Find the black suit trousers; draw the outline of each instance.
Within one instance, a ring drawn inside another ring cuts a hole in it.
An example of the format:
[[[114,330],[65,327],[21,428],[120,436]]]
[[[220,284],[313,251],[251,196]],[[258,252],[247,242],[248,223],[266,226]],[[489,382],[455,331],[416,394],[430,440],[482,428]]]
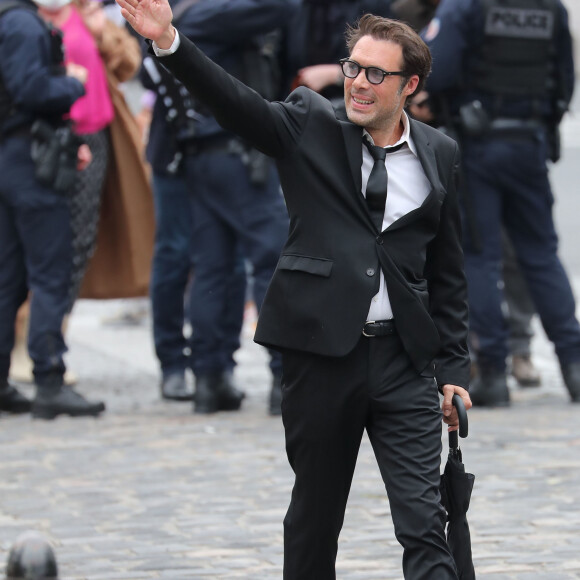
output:
[[[291,501],[284,523],[284,580],[334,580],[338,541],[362,436],[365,428],[373,448],[387,492],[396,536],[403,548],[403,571],[407,580],[457,580],[457,573],[444,536],[445,513],[439,502],[439,491],[441,452],[441,413],[435,379],[417,374],[397,335],[384,337],[361,338],[354,350],[345,357],[328,357],[295,351],[283,351],[283,393],[282,412],[288,458],[296,477]]]

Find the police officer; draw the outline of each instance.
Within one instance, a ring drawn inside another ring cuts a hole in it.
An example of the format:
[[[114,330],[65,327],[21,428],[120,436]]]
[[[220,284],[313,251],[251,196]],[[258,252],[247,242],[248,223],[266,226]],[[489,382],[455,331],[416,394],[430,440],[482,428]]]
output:
[[[188,297],[189,282],[193,274],[193,221],[192,204],[183,166],[183,137],[190,134],[195,113],[190,96],[180,83],[165,69],[146,54],[140,76],[143,85],[156,94],[149,131],[147,158],[151,165],[156,229],[150,288],[152,310],[154,347],[161,369],[160,391],[163,399],[173,401],[191,401],[192,394],[186,379],[186,370],[194,359],[184,327],[189,318],[190,301]],[[240,256],[227,282],[228,290],[227,308],[224,318],[215,322],[222,326],[223,340],[218,347],[230,378],[236,363],[232,355],[239,348],[246,296],[246,275],[245,264]],[[239,408],[245,395],[229,381],[222,390],[219,405],[221,409],[235,410]],[[179,1],[172,4],[177,13]]]
[[[557,254],[557,239],[552,214],[553,197],[548,178],[547,160],[558,158],[557,126],[571,98],[574,81],[572,45],[567,12],[560,0],[442,0],[433,20],[422,34],[433,54],[433,71],[426,85],[432,100],[439,103],[459,137],[462,149],[464,176],[464,205],[467,228],[464,237],[466,268],[469,285],[470,327],[476,345],[481,373],[470,391],[474,405],[507,406],[510,401],[506,378],[507,330],[501,306],[501,230],[503,224],[512,243],[538,313],[549,339],[554,343],[564,381],[573,402],[580,402],[580,326],[575,316],[575,302],[568,279]]]
[[[229,355],[223,346],[231,337],[223,324],[228,315],[230,279],[238,269],[240,252],[252,267],[253,297],[259,309],[276,264],[288,229],[288,219],[274,166],[266,157],[249,148],[235,136],[224,131],[210,114],[195,103],[186,103],[188,123],[180,123],[177,135],[167,121],[165,107],[176,100],[172,95],[164,94],[158,97],[150,132],[148,149],[160,174],[164,167],[181,167],[191,195],[193,222],[194,275],[189,298],[189,311],[193,332],[190,344],[192,353],[191,362],[196,384],[194,412],[211,413],[218,410],[239,408],[241,401],[231,382]],[[293,0],[182,0],[175,5],[180,31],[200,45],[215,60],[231,73],[242,78],[265,96],[272,98],[274,90],[274,44],[268,33],[285,23],[293,8]],[[269,411],[274,414],[279,414],[281,366],[279,354],[272,352],[270,366],[273,374]]]
[[[87,70],[76,65],[62,67],[62,43],[59,35],[45,24],[36,13],[36,5],[26,0],[0,0],[0,146],[0,283],[0,409],[20,413],[30,409],[30,403],[8,383],[10,356],[14,341],[14,323],[18,309],[31,291],[29,352],[34,364],[36,394],[32,404],[32,415],[50,420],[60,414],[78,415],[97,415],[105,409],[102,402],[90,402],[68,387],[63,386],[65,343],[60,329],[67,305],[72,256],[68,201],[65,193],[37,179],[31,153],[31,129],[36,120],[46,121],[47,127],[60,128],[62,117],[84,92]],[[91,153],[82,145],[78,152],[81,165],[87,165]],[[61,6],[64,0],[37,0],[45,6]],[[76,145],[72,151],[74,173],[77,150]],[[67,132],[58,132],[63,139]]]

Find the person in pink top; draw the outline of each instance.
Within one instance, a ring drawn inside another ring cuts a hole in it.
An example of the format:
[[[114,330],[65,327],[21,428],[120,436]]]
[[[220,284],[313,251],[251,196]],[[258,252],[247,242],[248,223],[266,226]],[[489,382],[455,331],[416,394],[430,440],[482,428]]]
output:
[[[69,13],[67,19],[58,26],[64,34],[65,56],[65,63],[74,62],[83,66],[88,70],[88,76],[85,96],[81,97],[71,108],[70,117],[75,123],[77,133],[83,135],[94,134],[105,130],[114,118],[114,111],[108,87],[105,66],[98,49],[96,40],[81,15],[81,11],[87,18],[105,17],[99,2],[91,1],[82,6],[77,6],[74,2],[62,9]]]
[[[70,200],[72,226],[74,234],[73,245],[73,271],[71,279],[69,313],[78,295],[88,263],[95,250],[102,193],[111,152],[111,143],[109,127],[115,115],[108,79],[106,63],[100,51],[104,35],[108,29],[106,16],[100,2],[93,0],[52,0],[54,6],[42,6],[39,11],[43,18],[62,31],[65,51],[65,62],[81,65],[88,70],[86,94],[75,103],[70,112],[70,119],[74,122],[75,130],[89,146],[92,152],[92,162],[86,170],[78,175],[76,189]]]

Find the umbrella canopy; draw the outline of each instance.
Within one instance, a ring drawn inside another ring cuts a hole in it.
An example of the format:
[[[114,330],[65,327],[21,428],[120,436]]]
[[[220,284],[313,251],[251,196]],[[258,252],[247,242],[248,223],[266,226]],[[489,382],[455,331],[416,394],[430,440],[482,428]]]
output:
[[[466,515],[469,505],[475,478],[473,474],[466,473],[465,467],[462,461],[462,454],[458,444],[458,431],[451,431],[449,435],[449,455],[440,484],[441,502],[448,514],[447,529],[447,541],[457,567],[460,580],[475,580],[475,573],[472,558],[471,541],[469,527]],[[462,400],[458,395],[454,395],[453,402],[457,409],[459,418],[459,435],[464,438],[468,433],[467,414]]]

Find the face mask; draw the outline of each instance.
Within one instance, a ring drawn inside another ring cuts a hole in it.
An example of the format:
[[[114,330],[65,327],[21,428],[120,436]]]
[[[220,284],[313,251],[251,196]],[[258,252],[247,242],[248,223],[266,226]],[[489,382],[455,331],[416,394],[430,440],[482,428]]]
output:
[[[35,4],[51,12],[55,12],[67,5],[70,4],[71,0],[34,0]]]

